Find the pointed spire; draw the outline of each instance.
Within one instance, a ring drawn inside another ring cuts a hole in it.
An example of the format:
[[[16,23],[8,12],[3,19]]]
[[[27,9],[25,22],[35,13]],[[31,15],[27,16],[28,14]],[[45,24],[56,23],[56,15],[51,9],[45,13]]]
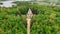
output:
[[[28,14],[32,14],[32,12],[30,8],[29,7]]]
[[[31,19],[30,18],[34,15],[33,14],[30,8],[29,9],[27,14],[27,18]]]

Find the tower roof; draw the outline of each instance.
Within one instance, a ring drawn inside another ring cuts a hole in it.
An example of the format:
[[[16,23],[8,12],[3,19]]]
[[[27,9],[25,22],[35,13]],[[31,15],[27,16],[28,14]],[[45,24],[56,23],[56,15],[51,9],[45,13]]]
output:
[[[29,9],[27,14],[27,18],[31,18],[33,15],[33,14],[30,8]]]

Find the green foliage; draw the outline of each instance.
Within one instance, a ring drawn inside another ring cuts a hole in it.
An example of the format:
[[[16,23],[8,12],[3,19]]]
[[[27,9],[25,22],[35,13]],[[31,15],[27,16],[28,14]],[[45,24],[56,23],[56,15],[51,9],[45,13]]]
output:
[[[28,10],[28,8],[31,8],[34,14],[31,21],[31,34],[60,34],[60,13],[59,9],[60,11],[59,7],[54,6],[56,7],[47,6],[37,5],[33,5],[25,6],[27,5],[23,5],[21,6],[16,6],[7,8],[5,7],[0,7],[0,34],[27,34],[27,29],[26,18],[26,14]],[[21,16],[18,14],[20,12],[21,14]],[[18,13],[16,12],[18,11]]]

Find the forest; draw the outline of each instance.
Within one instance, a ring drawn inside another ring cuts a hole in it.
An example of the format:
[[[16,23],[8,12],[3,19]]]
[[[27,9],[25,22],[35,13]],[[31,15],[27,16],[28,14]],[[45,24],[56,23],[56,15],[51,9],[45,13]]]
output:
[[[27,19],[26,15],[28,11],[28,10],[30,7],[33,13],[33,16],[31,20],[31,26],[30,33],[33,34],[60,34],[60,6],[48,6],[35,4],[19,4],[18,2],[17,6],[7,7],[0,7],[0,34],[27,34],[27,24],[26,17]]]

